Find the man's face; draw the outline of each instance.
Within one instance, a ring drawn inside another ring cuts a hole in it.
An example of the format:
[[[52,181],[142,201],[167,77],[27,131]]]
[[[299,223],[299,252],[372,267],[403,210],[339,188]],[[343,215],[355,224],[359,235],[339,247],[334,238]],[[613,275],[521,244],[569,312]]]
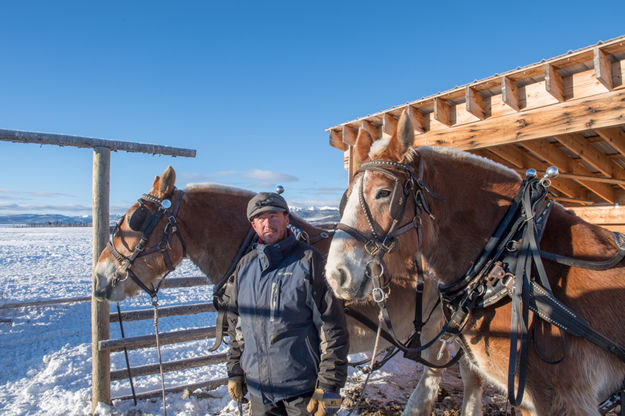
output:
[[[265,244],[273,244],[283,239],[287,233],[287,226],[289,223],[289,219],[287,213],[282,212],[267,211],[269,212],[264,212],[254,217],[251,223],[252,227]]]

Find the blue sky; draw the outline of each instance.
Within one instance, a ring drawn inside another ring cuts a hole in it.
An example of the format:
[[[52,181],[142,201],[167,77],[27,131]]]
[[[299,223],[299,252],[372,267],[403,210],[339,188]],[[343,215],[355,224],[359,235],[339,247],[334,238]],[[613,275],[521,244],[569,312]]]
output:
[[[178,187],[197,182],[217,182],[257,191],[273,190],[278,183],[286,187],[285,197],[293,204],[337,204],[347,179],[342,152],[329,146],[325,128],[349,120],[590,45],[624,35],[625,1],[430,2],[296,1],[167,2],[163,1],[43,2],[0,0],[0,128],[76,135],[197,149],[196,159],[121,152],[111,152],[111,213],[122,211],[150,188],[153,178],[171,164],[176,170]],[[92,150],[5,142],[0,141],[0,213],[37,213],[90,214]]]

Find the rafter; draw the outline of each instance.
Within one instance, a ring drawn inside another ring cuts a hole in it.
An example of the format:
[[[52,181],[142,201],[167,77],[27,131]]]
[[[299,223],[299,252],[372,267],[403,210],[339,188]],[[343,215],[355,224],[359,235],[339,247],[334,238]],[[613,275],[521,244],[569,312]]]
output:
[[[545,85],[546,91],[559,101],[562,102],[564,101],[564,92],[563,81],[561,76],[558,72],[554,65],[548,63],[544,65],[545,71]]]
[[[594,176],[592,173],[580,164],[573,161],[554,144],[544,141],[533,141],[531,142],[524,142],[520,144],[533,153],[538,155],[548,163],[558,167],[561,172],[582,176]],[[614,190],[609,184],[579,179],[576,179],[577,182],[598,196],[605,201],[613,204],[615,200]]]
[[[424,114],[414,107],[409,105],[407,108],[413,126],[416,133],[424,133],[426,129],[425,126],[425,121]]]
[[[397,119],[391,115],[386,112],[383,117],[382,134],[382,138],[389,138],[394,135],[397,129]]]
[[[354,145],[356,141],[357,133],[357,129],[354,128],[346,125],[344,127],[343,125],[342,135],[342,139],[345,144],[350,145]]]
[[[596,133],[604,140],[608,143],[622,155],[625,156],[625,132],[619,127],[611,127],[613,128],[595,129]]]
[[[595,76],[606,88],[610,90],[613,88],[612,77],[612,73],[611,62],[609,56],[601,49],[598,47],[594,49],[594,60]]]
[[[503,76],[502,79],[502,101],[509,106],[518,112],[520,109],[519,96],[518,92],[518,88],[514,80],[507,76]]]
[[[342,140],[342,133],[338,130],[334,129],[330,131],[330,138],[329,142],[331,146],[343,151],[347,151],[347,146]]]
[[[437,97],[434,100],[434,119],[445,125],[450,126],[452,125],[451,116],[451,107],[449,103],[445,100],[441,98]]]
[[[472,87],[467,86],[465,92],[466,110],[478,118],[482,120],[486,119],[487,113],[485,107],[484,99],[481,94]]]

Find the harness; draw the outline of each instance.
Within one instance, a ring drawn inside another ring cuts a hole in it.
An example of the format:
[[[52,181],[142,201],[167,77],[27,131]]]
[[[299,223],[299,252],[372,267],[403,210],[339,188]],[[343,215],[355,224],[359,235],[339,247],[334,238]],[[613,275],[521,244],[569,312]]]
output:
[[[121,217],[116,225],[107,246],[119,265],[116,277],[112,284],[112,288],[129,277],[154,300],[156,297],[161,284],[169,273],[175,269],[171,261],[169,251],[173,235],[177,236],[183,248],[183,257],[186,257],[186,246],[176,222],[177,216],[184,191],[179,190],[173,207],[170,199],[160,199],[148,194],[144,194],[138,199],[139,205],[128,219],[128,224],[133,231],[141,231],[142,235],[139,242],[128,257],[121,254],[115,247],[113,240],[119,231],[125,216]],[[138,277],[132,269],[132,265],[137,258],[148,255],[160,251],[168,271],[160,280],[156,287],[147,287]],[[159,243],[147,249],[145,247],[153,231],[163,216],[167,216],[167,222],[164,229],[163,237]],[[146,202],[157,206],[156,212],[152,212],[146,205]],[[176,192],[175,188],[172,195]]]
[[[601,270],[605,270],[615,266],[625,258],[625,235],[613,233],[618,250],[612,258],[601,261],[585,261],[539,250],[539,245],[553,202],[549,195],[550,179],[558,175],[557,168],[550,168],[544,178],[538,178],[534,169],[529,170],[511,206],[469,271],[459,280],[449,285],[438,285],[447,321],[437,336],[425,345],[412,348],[404,344],[400,348],[406,353],[417,353],[427,348],[440,338],[451,342],[458,337],[463,341],[462,332],[466,326],[473,310],[494,305],[507,296],[511,299],[512,308],[508,389],[508,400],[516,407],[522,402],[525,385],[529,321],[530,310],[548,323],[559,327],[564,350],[564,331],[572,335],[584,338],[625,362],[625,349],[591,328],[584,319],[554,297],[541,258],[567,266]],[[387,293],[383,292],[388,282],[383,282],[383,256],[396,248],[396,236],[413,228],[418,232],[419,251],[421,246],[420,215],[422,210],[434,219],[428,207],[425,192],[440,200],[423,182],[423,164],[420,164],[419,180],[414,178],[412,167],[392,161],[374,161],[363,164],[355,173],[371,170],[382,173],[394,179],[395,183],[389,209],[392,222],[384,235],[378,236],[370,210],[364,198],[364,179],[360,181],[359,202],[371,232],[369,236],[341,222],[337,227],[364,244],[365,251],[373,258],[366,265],[365,274],[373,283],[372,297],[381,309],[380,325],[383,320],[395,340],[386,306]],[[408,194],[414,194],[415,212],[412,221],[396,230],[397,224],[403,217]],[[612,410],[625,396],[625,381],[621,388],[600,405],[602,412]],[[544,360],[537,348],[537,353],[545,363],[557,364],[566,357],[553,361]],[[403,185],[397,171],[408,177]],[[422,267],[418,261],[418,276],[422,276]],[[404,198],[396,195],[403,189]],[[515,390],[517,371],[518,382]]]

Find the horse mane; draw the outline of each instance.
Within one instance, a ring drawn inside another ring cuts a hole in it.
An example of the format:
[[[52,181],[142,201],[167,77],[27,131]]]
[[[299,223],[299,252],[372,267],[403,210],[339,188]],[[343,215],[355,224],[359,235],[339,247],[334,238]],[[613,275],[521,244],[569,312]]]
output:
[[[246,196],[250,198],[254,196],[255,192],[241,188],[215,183],[192,183],[185,186],[185,192],[197,192],[218,193],[237,196]]]
[[[412,161],[417,153],[428,153],[469,163],[479,167],[494,171],[520,180],[521,176],[517,172],[510,168],[487,158],[464,151],[459,150],[454,148],[433,146],[422,146],[417,149],[413,148],[409,155],[407,155],[409,160]]]

